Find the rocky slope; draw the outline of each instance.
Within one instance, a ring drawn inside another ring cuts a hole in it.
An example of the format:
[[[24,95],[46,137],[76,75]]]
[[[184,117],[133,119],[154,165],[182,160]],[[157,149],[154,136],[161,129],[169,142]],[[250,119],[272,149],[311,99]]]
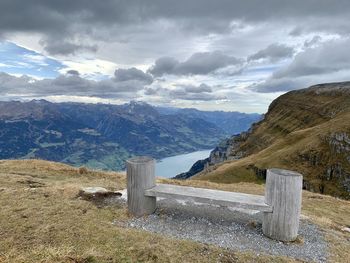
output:
[[[231,138],[225,139],[217,146],[212,150],[208,158],[201,160],[199,160],[195,163],[193,165],[188,172],[181,173],[174,177],[176,179],[186,179],[191,177],[203,171],[210,169],[210,167],[228,160],[240,159],[238,158],[242,157],[237,155],[233,156],[232,157],[231,152],[234,148],[239,146],[239,142],[244,133],[244,132],[240,135],[233,135]]]
[[[195,178],[219,182],[229,182],[263,180],[267,169],[271,167],[279,167],[299,171],[304,175],[304,189],[321,193],[350,198],[350,82],[315,85],[306,89],[289,92],[281,96],[271,103],[268,111],[263,120],[253,125],[248,132],[225,141],[222,146],[216,148],[206,162],[204,162],[202,172]],[[185,178],[193,174],[181,174],[179,177]]]

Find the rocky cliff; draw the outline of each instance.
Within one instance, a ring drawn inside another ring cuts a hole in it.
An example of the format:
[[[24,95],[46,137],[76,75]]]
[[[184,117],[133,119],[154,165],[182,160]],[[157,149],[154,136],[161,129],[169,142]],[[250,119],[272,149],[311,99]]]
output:
[[[176,179],[186,179],[191,177],[200,172],[210,170],[210,167],[219,164],[228,160],[232,160],[241,158],[237,155],[231,155],[232,151],[239,146],[239,143],[242,137],[241,136],[247,133],[243,133],[240,135],[235,135],[228,139],[221,141],[219,145],[214,148],[211,152],[208,158],[202,160],[198,160],[191,168],[188,172],[181,173],[174,177]]]
[[[281,96],[271,103],[267,113],[262,121],[252,125],[249,131],[225,141],[222,146],[216,148],[203,166],[202,172],[196,175],[196,179],[208,180],[218,182],[230,182],[259,180],[263,180],[268,167],[279,167],[298,171],[304,175],[304,189],[312,191],[339,196],[350,199],[350,82],[315,85],[309,88],[290,92]]]

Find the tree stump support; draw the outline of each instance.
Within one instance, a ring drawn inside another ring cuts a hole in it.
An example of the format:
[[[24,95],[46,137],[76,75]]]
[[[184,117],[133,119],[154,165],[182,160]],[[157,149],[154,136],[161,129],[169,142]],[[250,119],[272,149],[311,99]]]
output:
[[[127,175],[127,200],[129,213],[133,215],[138,217],[151,214],[155,211],[156,207],[156,197],[151,197],[145,196],[145,190],[151,188],[155,186],[155,160],[149,157],[141,156],[143,157],[135,157],[130,159],[126,161]]]
[[[218,204],[243,208],[249,207],[263,212],[263,221],[262,228],[264,235],[273,239],[286,242],[292,241],[296,239],[298,234],[302,195],[302,182],[303,178],[301,174],[292,171],[279,169],[268,169],[266,181],[265,196],[261,196],[207,189],[202,189],[190,187],[169,185],[164,184],[156,185],[155,180],[155,160],[149,157],[134,157],[126,161],[127,173],[127,200],[129,213],[138,217],[151,214],[156,210],[156,197],[161,197],[187,200],[188,199],[211,204]]]
[[[293,241],[297,238],[299,226],[299,220],[301,211],[302,191],[302,175],[293,171],[278,169],[268,169],[267,173],[265,193],[265,203],[272,206],[274,212],[270,213],[264,213],[263,218],[263,225],[262,227],[264,235],[276,240],[285,241]]]

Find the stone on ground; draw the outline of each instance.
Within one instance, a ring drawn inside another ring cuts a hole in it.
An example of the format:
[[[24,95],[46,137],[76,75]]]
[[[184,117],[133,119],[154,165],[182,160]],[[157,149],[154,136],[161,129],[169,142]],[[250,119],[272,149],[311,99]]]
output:
[[[82,198],[91,199],[100,198],[113,197],[117,196],[121,196],[122,194],[118,192],[110,191],[102,187],[86,187],[81,189],[80,188],[79,194]]]

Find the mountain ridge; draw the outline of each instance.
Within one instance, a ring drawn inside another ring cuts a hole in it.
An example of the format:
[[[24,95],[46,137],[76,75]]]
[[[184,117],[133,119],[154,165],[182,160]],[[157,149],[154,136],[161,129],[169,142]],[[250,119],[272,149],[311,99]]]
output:
[[[162,114],[154,107],[146,103],[132,102],[122,105],[75,103],[68,102],[62,103],[54,103],[43,100],[33,100],[28,102],[0,102],[0,159],[27,158],[36,158],[62,162],[78,166],[85,165],[92,168],[112,170],[118,170],[123,169],[125,160],[134,155],[149,155],[157,159],[183,153],[212,148],[221,139],[230,135],[213,123],[189,114],[176,114],[168,115]]]
[[[204,119],[220,127],[229,134],[231,135],[239,133],[242,131],[248,130],[251,124],[260,120],[262,116],[261,114],[253,113],[247,114],[249,113],[245,113],[234,111],[227,112],[225,111],[202,111],[192,108],[175,108],[157,107],[158,111],[163,114],[168,115],[177,114],[190,115],[194,117]],[[232,122],[232,119],[236,119],[236,122]]]
[[[224,141],[222,147],[215,147],[207,161],[197,163],[192,171],[176,176],[182,179],[191,177],[196,174],[194,178],[201,180],[209,180],[215,182],[262,181],[266,175],[266,168],[279,167],[298,171],[304,175],[304,188],[311,191],[339,196],[348,199],[350,198],[350,82],[341,82],[315,85],[305,89],[292,91],[280,96],[272,102],[263,120],[252,125],[248,132],[244,132],[237,136],[233,136],[229,139]]]

